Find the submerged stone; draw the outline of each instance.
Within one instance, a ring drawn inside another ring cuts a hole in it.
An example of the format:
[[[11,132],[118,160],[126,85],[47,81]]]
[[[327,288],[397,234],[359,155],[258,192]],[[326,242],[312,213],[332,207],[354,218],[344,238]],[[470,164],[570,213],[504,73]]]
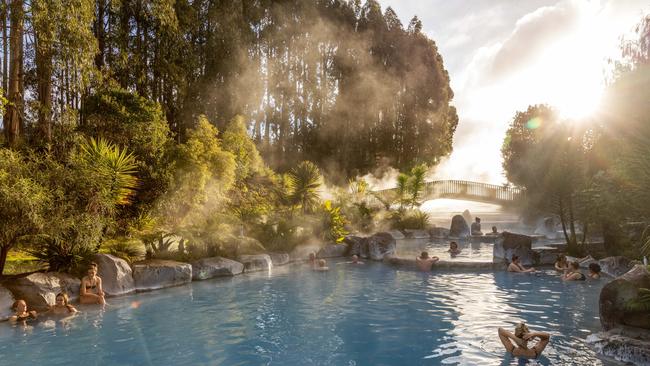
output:
[[[466,237],[470,235],[470,229],[465,219],[461,214],[453,216],[449,232],[449,236],[458,238],[462,237]]]
[[[288,264],[291,260],[290,255],[287,253],[269,253],[273,266],[279,266]]]

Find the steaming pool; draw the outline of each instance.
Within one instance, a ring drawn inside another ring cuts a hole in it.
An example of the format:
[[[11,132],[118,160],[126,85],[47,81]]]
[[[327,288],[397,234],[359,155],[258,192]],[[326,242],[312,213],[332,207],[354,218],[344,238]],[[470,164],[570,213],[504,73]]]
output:
[[[273,269],[271,273],[254,273],[226,279],[210,280],[154,292],[110,299],[111,306],[104,311],[91,307],[81,307],[81,314],[67,321],[40,321],[26,327],[0,324],[0,365],[63,365],[80,364],[103,365],[473,365],[557,364],[568,365],[610,365],[610,361],[599,359],[585,343],[585,337],[600,329],[597,310],[597,299],[604,282],[564,283],[550,272],[536,275],[484,271],[476,273],[443,272],[423,273],[392,268],[376,262],[357,266],[340,262],[331,262],[329,272],[313,272],[305,265],[299,264]],[[552,335],[551,342],[539,360],[523,361],[507,356],[495,333],[498,326],[510,327],[523,319],[534,330],[549,331]]]

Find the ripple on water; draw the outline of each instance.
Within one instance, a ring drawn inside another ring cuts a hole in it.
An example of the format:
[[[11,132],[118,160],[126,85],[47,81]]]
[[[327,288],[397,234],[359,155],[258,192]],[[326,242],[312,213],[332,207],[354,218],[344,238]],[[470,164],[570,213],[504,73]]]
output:
[[[564,284],[552,271],[538,276],[495,272],[463,273],[423,273],[394,269],[373,263],[355,266],[333,262],[328,273],[315,273],[300,265],[274,269],[272,277],[265,273],[245,275],[231,279],[198,282],[188,286],[113,299],[106,313],[90,307],[69,322],[41,322],[28,329],[0,324],[0,365],[66,364],[77,363],[112,365],[143,365],[152,364],[199,365],[502,365],[517,364],[517,360],[507,356],[496,334],[497,327],[511,327],[519,321],[526,321],[532,329],[551,332],[553,340],[539,360],[532,360],[527,364],[598,365],[604,364],[585,343],[584,339],[598,328],[597,299],[602,283]]]

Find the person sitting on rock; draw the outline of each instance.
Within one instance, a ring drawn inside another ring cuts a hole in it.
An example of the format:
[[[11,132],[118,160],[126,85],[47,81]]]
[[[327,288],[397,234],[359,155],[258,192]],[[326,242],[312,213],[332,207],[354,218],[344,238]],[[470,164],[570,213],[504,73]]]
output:
[[[418,268],[422,271],[430,271],[432,267],[432,265],[438,261],[439,261],[439,258],[435,256],[431,257],[429,257],[428,252],[424,251],[423,251],[419,257],[416,257],[416,264]]]
[[[80,288],[80,304],[96,304],[105,305],[105,300],[104,293],[102,287],[102,282],[101,278],[97,274],[97,263],[91,263],[88,268],[87,275],[82,278]]]
[[[561,254],[557,256],[556,261],[554,265],[555,269],[559,272],[566,273],[569,269],[569,265],[566,256],[562,254]]]
[[[73,306],[68,303],[69,302],[68,295],[62,292],[57,294],[55,298],[55,304],[50,307],[47,313],[54,315],[68,315],[76,313],[77,309]]]
[[[460,254],[461,250],[458,246],[458,243],[454,241],[450,242],[450,247],[448,251],[452,257],[454,257],[459,254]]]
[[[503,328],[498,328],[498,335],[507,352],[511,353],[514,357],[538,358],[550,341],[550,334],[545,332],[531,332],[524,322],[523,322],[516,325],[514,334]],[[528,342],[535,338],[540,338],[537,344],[531,348],[528,348]]]
[[[481,220],[479,217],[475,217],[475,222],[471,224],[471,235],[483,235],[483,234],[481,230],[481,223],[480,225]]]
[[[9,318],[9,321],[14,322],[25,322],[28,320],[32,320],[37,318],[37,311],[27,311],[27,305],[25,301],[20,299],[14,302],[11,308],[15,313],[14,315]]]
[[[580,266],[579,262],[575,261],[574,261],[569,264],[569,269],[565,274],[564,273],[563,280],[568,281],[584,281],[586,280],[586,276],[580,271]]]
[[[329,268],[325,259],[319,259],[317,263],[317,267],[313,268],[313,270],[318,271],[328,271],[329,269]]]
[[[600,276],[601,270],[601,266],[597,263],[594,262],[589,264],[589,274],[588,276],[592,279],[600,279],[601,275]]]
[[[531,267],[532,268],[526,269],[520,262],[520,257],[516,255],[512,255],[511,262],[508,267],[507,270],[509,272],[526,273],[535,271],[535,269]]]

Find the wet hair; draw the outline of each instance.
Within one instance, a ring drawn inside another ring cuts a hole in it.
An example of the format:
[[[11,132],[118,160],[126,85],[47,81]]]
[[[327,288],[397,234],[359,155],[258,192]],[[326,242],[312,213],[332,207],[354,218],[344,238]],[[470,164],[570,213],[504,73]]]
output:
[[[325,267],[326,265],[326,260],[324,259],[320,259],[318,262],[319,267]]]
[[[511,258],[511,262],[513,262],[513,263],[518,260],[519,260],[519,256],[513,254]]]
[[[556,258],[556,262],[564,262],[566,263],[567,261],[566,256],[563,254],[559,254]]]
[[[497,232],[498,231],[496,226],[492,226],[492,230],[493,232]]]
[[[576,270],[580,268],[580,266],[579,262],[575,261],[574,261],[570,263],[570,265],[573,269],[577,269]]]
[[[424,251],[422,252],[421,253],[420,258],[425,259],[423,258],[428,258],[428,252]]]
[[[93,269],[97,270],[98,268],[98,267],[97,263],[93,262],[90,262],[88,266],[88,269]]]
[[[600,273],[601,271],[601,266],[597,263],[590,263],[589,266],[589,270],[595,273]]]
[[[23,302],[24,302],[27,307],[27,304],[25,300],[19,299],[14,301],[11,307],[11,310],[16,311],[17,309],[18,303],[22,301]]]
[[[529,328],[527,326],[524,322],[520,322],[515,328],[515,330],[514,335],[519,338],[522,338],[525,334],[530,332]]]
[[[61,297],[63,297],[64,303],[64,305],[68,306],[69,297],[68,297],[67,293],[63,292],[59,292],[61,293],[56,294],[55,299]]]
[[[476,222],[480,222],[482,220],[478,217],[476,217],[475,220]]]
[[[456,248],[458,247],[458,243],[454,241],[451,241],[450,243],[450,247],[454,247]]]

